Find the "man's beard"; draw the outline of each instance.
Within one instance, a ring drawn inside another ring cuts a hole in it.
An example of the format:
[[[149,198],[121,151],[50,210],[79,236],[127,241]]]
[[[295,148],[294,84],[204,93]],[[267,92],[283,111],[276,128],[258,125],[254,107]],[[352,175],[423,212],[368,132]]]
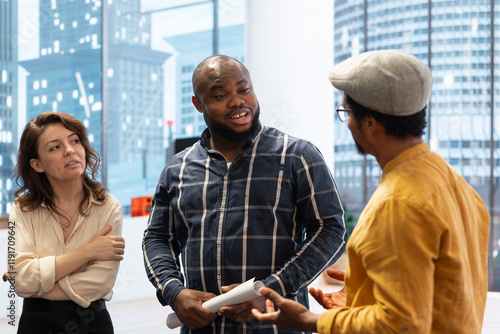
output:
[[[364,155],[366,155],[366,151],[365,150],[359,143],[355,141],[355,145],[357,150],[359,154]]]
[[[216,134],[221,137],[227,141],[236,143],[243,142],[250,138],[255,132],[259,126],[260,106],[258,106],[253,117],[251,127],[247,130],[243,132],[237,132],[232,129],[224,124],[214,121],[211,118],[207,117],[205,112],[203,113],[205,121],[207,125],[211,132]]]

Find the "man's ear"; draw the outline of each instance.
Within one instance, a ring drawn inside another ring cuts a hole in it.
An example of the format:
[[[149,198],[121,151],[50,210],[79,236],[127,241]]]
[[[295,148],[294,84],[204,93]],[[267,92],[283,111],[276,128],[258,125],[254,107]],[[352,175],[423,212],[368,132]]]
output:
[[[378,129],[380,126],[380,125],[374,117],[369,115],[367,115],[363,118],[362,123],[362,128],[365,133],[366,134],[371,135],[375,133]]]
[[[372,116],[366,115],[364,119],[363,120],[363,125],[362,123],[363,130],[366,136],[372,136],[370,137],[381,135],[379,134],[385,133],[385,127],[378,121]]]
[[[373,120],[371,116],[365,115],[361,120],[359,123],[360,125],[361,130],[364,132],[369,131],[369,130],[373,125]]]
[[[30,161],[30,165],[35,171],[39,173],[43,173],[44,171],[44,170],[40,163],[37,159],[31,159]]]
[[[193,95],[192,98],[192,102],[196,109],[201,113],[203,113],[203,111],[202,104],[199,98]]]

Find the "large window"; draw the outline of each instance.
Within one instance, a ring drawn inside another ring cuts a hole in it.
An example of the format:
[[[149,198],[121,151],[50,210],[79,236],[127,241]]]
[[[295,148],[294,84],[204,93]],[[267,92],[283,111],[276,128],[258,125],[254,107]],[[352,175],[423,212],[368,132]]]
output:
[[[493,14],[489,2],[465,1],[432,1],[428,0],[382,1],[359,0],[347,1],[335,1],[335,63],[361,52],[382,49],[400,49],[414,54],[431,67],[434,80],[433,90],[428,109],[428,125],[425,138],[431,148],[448,161],[480,195],[490,211],[492,218],[489,261],[490,278],[489,289],[500,291],[500,194],[498,190],[500,171],[498,162],[500,126],[498,110],[499,105],[500,60],[498,56],[498,21],[499,9],[495,7]],[[354,152],[352,139],[347,128],[336,120],[335,133],[335,176],[348,209],[356,219],[378,184],[381,172],[373,158],[364,158]],[[334,99],[340,104],[341,97],[338,93]]]
[[[77,0],[2,0],[0,4],[0,217],[8,215],[17,185],[12,180],[20,134],[26,122],[41,112],[51,110],[70,113],[84,122],[88,129],[92,145],[102,156],[102,181],[121,202],[127,216],[132,198],[153,194],[160,171],[175,150],[175,141],[186,143],[199,136],[205,127],[203,118],[191,104],[191,74],[197,64],[208,55],[221,52],[245,62],[245,0]],[[430,103],[426,142],[456,168],[479,193],[490,210],[492,221],[490,252],[490,289],[500,290],[500,195],[498,188],[500,177],[500,116],[497,112],[500,102],[499,26],[499,8],[490,8],[490,2],[411,0],[395,1],[335,0],[334,63],[364,51],[386,48],[400,49],[413,53],[432,68],[435,83]],[[378,184],[381,172],[374,158],[359,156],[345,124],[335,127],[335,176],[347,208],[352,214],[354,223]],[[332,107],[341,103],[338,93]]]
[[[0,2],[0,146],[0,216],[8,215],[17,185],[13,184],[12,171],[15,165],[19,135],[27,122],[43,111],[67,112],[82,120],[87,127],[92,145],[102,157],[102,181],[120,201],[128,215],[132,198],[153,194],[158,177],[167,160],[175,152],[175,139],[198,137],[205,126],[203,119],[191,104],[191,75],[196,65],[206,57],[214,53],[224,53],[243,61],[243,45],[244,1],[144,0],[71,1],[63,0],[5,0]]]

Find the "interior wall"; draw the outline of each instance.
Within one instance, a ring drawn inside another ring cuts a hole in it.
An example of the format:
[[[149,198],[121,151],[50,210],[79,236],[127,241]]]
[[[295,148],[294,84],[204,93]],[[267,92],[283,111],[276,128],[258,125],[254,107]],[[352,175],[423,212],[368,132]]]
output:
[[[335,105],[333,107],[333,88],[328,79],[328,73],[333,64],[333,2],[329,0],[317,0],[313,2],[300,0],[252,0],[247,2],[245,62],[250,71],[255,91],[261,107],[262,124],[273,126],[289,134],[309,140],[319,148],[330,168],[333,168],[333,121]]]

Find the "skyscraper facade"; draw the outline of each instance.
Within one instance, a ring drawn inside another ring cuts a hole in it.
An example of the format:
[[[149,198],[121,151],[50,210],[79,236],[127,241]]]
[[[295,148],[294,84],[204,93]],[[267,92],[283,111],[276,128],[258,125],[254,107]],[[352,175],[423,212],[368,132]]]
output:
[[[334,60],[335,64],[360,52],[382,49],[399,49],[415,55],[431,68],[434,84],[427,111],[428,121],[425,138],[431,148],[444,158],[474,187],[489,208],[492,220],[490,251],[490,289],[500,290],[500,225],[498,221],[500,214],[500,195],[498,191],[500,166],[499,151],[500,126],[497,113],[500,95],[498,89],[500,61],[498,54],[498,21],[499,9],[490,7],[490,2],[466,0],[457,1],[405,0],[396,2],[385,0],[367,0],[347,1],[335,0],[335,37]],[[382,172],[374,159],[357,154],[347,126],[335,119],[335,176],[347,208],[357,217],[378,184]],[[341,95],[338,91],[334,99],[337,105],[341,103]]]
[[[99,1],[77,1],[39,0],[40,21],[39,44],[39,57],[20,63],[29,73],[27,80],[27,116],[28,120],[45,111],[50,110],[70,113],[82,121],[87,126],[92,146],[101,154],[106,174],[107,185],[126,208],[132,198],[146,191],[148,171],[152,165],[162,166],[165,162],[163,108],[163,63],[171,55],[151,49],[151,15],[140,13],[140,0],[115,0],[106,3],[106,21],[103,25],[103,3]],[[128,172],[128,182],[123,182],[123,170]],[[109,108],[102,108],[105,100]],[[103,89],[107,97],[103,100]],[[108,83],[104,88],[103,79]]]
[[[17,91],[18,77],[18,51],[17,46],[18,14],[17,1],[0,1],[0,216],[7,214],[14,197],[13,191],[17,188],[12,185],[12,172],[16,161],[17,151],[18,103]]]

